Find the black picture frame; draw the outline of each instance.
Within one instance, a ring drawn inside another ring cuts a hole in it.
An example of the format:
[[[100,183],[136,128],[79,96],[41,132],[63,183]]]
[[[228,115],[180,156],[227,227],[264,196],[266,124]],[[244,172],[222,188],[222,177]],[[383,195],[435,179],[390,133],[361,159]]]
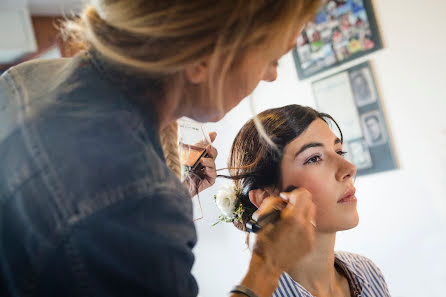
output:
[[[344,140],[343,148],[347,153],[346,158],[357,166],[357,176],[370,174],[397,169],[398,167],[387,123],[385,118],[372,68],[369,62],[365,62],[345,70],[312,82],[312,87],[317,109],[322,112],[332,115],[343,131]]]
[[[376,51],[383,47],[374,12],[373,6],[371,0],[330,0],[319,11],[313,21],[307,24],[300,35],[297,41],[297,45],[292,51],[299,79],[303,80],[310,77]]]

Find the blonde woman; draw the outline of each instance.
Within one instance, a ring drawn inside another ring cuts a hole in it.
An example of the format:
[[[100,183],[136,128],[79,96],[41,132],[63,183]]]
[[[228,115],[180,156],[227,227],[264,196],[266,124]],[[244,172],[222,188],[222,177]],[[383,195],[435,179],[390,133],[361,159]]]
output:
[[[0,252],[1,296],[187,296],[197,296],[197,283],[191,273],[194,257],[192,252],[196,239],[189,193],[177,178],[179,170],[176,129],[176,119],[185,116],[201,121],[217,121],[253,91],[260,81],[275,81],[277,60],[292,48],[302,27],[315,12],[320,1],[308,0],[132,0],[95,0],[85,7],[78,22],[68,22],[66,28],[73,38],[86,46],[86,50],[73,58],[30,62],[14,67],[0,77]],[[260,234],[246,276],[232,291],[234,296],[270,296],[277,286],[280,275],[288,267],[290,258],[297,261],[311,249],[313,232],[310,223],[313,206],[309,196],[293,193],[280,221]],[[215,151],[210,148],[210,157],[203,164],[209,187],[215,177]]]

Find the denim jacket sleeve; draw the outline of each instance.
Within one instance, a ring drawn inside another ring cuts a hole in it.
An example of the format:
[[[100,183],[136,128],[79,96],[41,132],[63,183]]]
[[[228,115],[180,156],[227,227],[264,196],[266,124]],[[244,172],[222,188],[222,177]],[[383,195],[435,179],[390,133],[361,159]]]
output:
[[[85,284],[91,296],[167,296],[172,297],[179,296],[188,297],[196,296],[198,290],[196,282],[190,272],[194,261],[192,250],[193,242],[185,241],[186,234],[191,232],[190,219],[175,201],[183,198],[167,187],[160,187],[146,199],[131,199],[124,203],[120,203],[82,222],[75,227],[69,239],[69,248],[76,263],[74,267],[80,266],[78,279]]]

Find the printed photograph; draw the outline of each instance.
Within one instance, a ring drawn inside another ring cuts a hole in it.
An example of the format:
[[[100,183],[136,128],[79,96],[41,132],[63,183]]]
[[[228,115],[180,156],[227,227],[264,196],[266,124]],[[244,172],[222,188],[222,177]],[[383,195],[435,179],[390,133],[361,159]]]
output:
[[[372,75],[370,69],[367,67],[365,67],[349,73],[350,81],[354,98],[357,106],[360,107],[376,102],[377,98],[376,89],[374,85]]]
[[[387,142],[387,136],[383,125],[383,121],[380,114],[379,110],[374,110],[369,112],[368,112],[361,115],[361,125],[362,125],[365,137],[369,146],[375,146],[383,144]]]
[[[303,79],[328,69],[382,48],[382,44],[377,27],[372,5],[370,0],[355,0],[335,1],[331,0],[318,13],[313,22],[310,22],[304,29],[298,39],[296,48],[293,51],[299,78]]]
[[[371,157],[370,152],[364,138],[360,138],[360,139],[353,140],[348,142],[347,145],[348,157],[351,162],[356,165],[358,170],[369,168],[373,166],[372,158]]]

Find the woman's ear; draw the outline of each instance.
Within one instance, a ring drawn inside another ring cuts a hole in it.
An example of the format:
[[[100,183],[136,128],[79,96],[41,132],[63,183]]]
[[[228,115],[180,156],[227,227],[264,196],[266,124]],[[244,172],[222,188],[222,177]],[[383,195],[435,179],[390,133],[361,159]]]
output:
[[[256,189],[249,191],[249,199],[253,205],[254,204],[257,208],[259,208],[265,198],[269,197],[273,195],[271,190],[269,189]]]
[[[207,60],[202,60],[202,61],[191,64],[185,67],[185,70],[184,70],[186,78],[188,81],[194,84],[197,84],[205,82],[208,78],[209,68],[209,64]]]

